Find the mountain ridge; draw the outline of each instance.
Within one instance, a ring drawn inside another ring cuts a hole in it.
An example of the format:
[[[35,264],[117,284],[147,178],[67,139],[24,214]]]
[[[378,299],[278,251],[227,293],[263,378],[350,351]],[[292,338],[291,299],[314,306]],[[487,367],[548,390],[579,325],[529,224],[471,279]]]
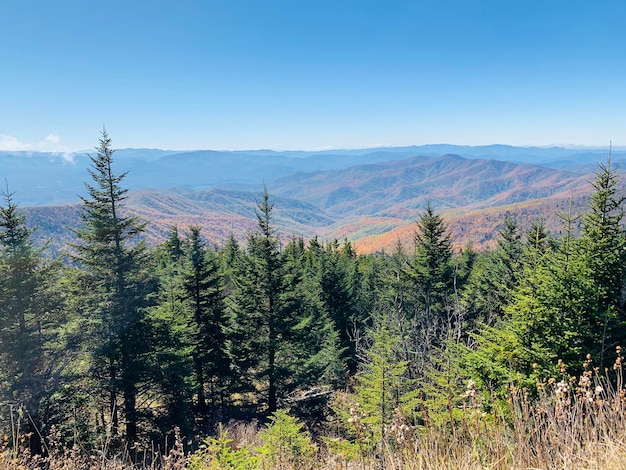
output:
[[[476,246],[486,246],[497,233],[493,221],[471,228],[463,219],[482,220],[478,214],[498,213],[498,206],[521,216],[553,216],[545,213],[553,205],[562,204],[571,194],[580,199],[590,192],[590,175],[532,165],[493,160],[469,159],[456,155],[443,155],[436,157],[421,156],[353,166],[343,169],[293,173],[267,185],[275,205],[275,224],[284,240],[294,236],[309,238],[317,236],[323,239],[348,238],[362,250],[388,249],[388,240],[394,236],[408,238],[404,231],[412,224],[428,201],[459,227],[459,233],[454,235],[458,243],[470,241],[474,235]],[[151,242],[162,241],[172,224],[184,228],[190,225],[205,226],[204,234],[211,242],[220,245],[232,234],[241,241],[256,227],[255,208],[261,194],[261,187],[253,191],[220,187],[198,188],[180,186],[166,189],[142,189],[129,192],[126,207],[127,212],[150,222],[145,237]],[[66,226],[77,226],[76,210],[65,209],[61,206],[47,210],[57,216],[48,215],[45,207],[28,208],[28,212],[33,216],[32,224],[39,224],[45,232],[59,234],[60,219],[67,217]],[[485,233],[484,227],[490,227],[490,233]]]
[[[462,146],[446,144],[397,147],[376,147],[364,149],[333,149],[317,151],[291,151],[251,150],[247,151],[130,149],[118,149],[114,156],[114,165],[119,173],[127,173],[126,184],[129,189],[165,189],[175,187],[194,189],[217,187],[236,189],[259,190],[264,182],[270,184],[277,179],[287,177],[294,173],[344,169],[365,164],[402,160],[418,156],[435,157],[447,154],[456,154],[468,159],[493,159],[503,161],[529,163],[582,173],[590,172],[595,161],[607,159],[608,149],[517,147],[502,145],[480,146]],[[87,169],[90,163],[87,152],[68,153],[58,152],[0,151],[0,178],[6,179],[10,190],[16,192],[24,205],[47,205],[73,203],[86,194],[83,182],[87,177]],[[613,152],[614,161],[626,163],[626,151]]]

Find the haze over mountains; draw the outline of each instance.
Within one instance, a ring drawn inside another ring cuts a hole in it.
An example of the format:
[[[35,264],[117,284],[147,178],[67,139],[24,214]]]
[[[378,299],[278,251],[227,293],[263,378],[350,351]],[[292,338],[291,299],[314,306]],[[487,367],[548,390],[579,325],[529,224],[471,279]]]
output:
[[[571,193],[578,199],[588,194],[590,175],[598,161],[606,161],[607,149],[585,149],[514,147],[499,145],[472,147],[448,145],[422,146],[309,152],[299,151],[173,151],[142,149],[124,149],[116,151],[114,163],[117,173],[128,172],[123,184],[131,190],[127,209],[150,221],[147,236],[157,241],[173,223],[184,228],[191,223],[205,226],[204,235],[219,244],[231,233],[240,237],[255,226],[254,202],[265,184],[276,201],[276,224],[284,234],[355,239],[367,250],[387,248],[393,239],[410,237],[408,229],[428,200],[439,210],[447,211],[449,220],[464,241],[472,239],[479,244],[488,241],[497,230],[478,215],[501,210],[525,217],[544,216],[549,222]],[[32,223],[39,223],[42,236],[61,236],[64,225],[75,226],[78,210],[74,205],[85,192],[83,182],[88,180],[89,157],[85,152],[70,155],[2,151],[0,155],[0,174],[21,206],[41,206],[27,209]],[[626,151],[613,151],[613,165],[626,160]],[[464,217],[474,217],[477,227],[473,229],[462,221]]]

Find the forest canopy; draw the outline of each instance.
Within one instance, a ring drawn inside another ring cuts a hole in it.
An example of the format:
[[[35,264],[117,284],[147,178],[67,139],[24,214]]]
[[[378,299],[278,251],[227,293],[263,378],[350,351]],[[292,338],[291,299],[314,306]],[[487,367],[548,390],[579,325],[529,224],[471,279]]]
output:
[[[446,222],[430,203],[416,217],[414,244],[371,255],[358,255],[349,241],[292,238],[286,244],[278,237],[274,217],[274,202],[267,188],[256,201],[257,226],[241,244],[233,236],[222,246],[212,246],[204,237],[213,227],[172,227],[166,241],[154,247],[146,245],[140,236],[148,223],[125,213],[125,174],[116,174],[111,138],[104,131],[91,161],[79,225],[70,229],[76,238],[62,257],[51,259],[37,245],[13,194],[5,190],[0,208],[0,427],[10,448],[28,447],[32,454],[50,454],[49,436],[56,433],[66,449],[78,443],[92,453],[106,441],[108,451],[148,449],[164,445],[177,429],[186,451],[197,450],[206,436],[216,436],[228,422],[268,422],[295,430],[302,422],[312,437],[339,436],[346,445],[370,446],[372,455],[381,455],[401,423],[416,432],[444,417],[454,423],[469,396],[480,411],[493,414],[509,397],[513,386],[525,390],[532,400],[541,396],[542,386],[567,373],[580,378],[595,368],[620,392],[621,346],[626,343],[624,196],[617,191],[618,177],[610,161],[598,164],[589,206],[583,214],[562,213],[562,236],[552,236],[539,218],[524,232],[513,218],[502,220],[495,249],[477,253],[470,245],[455,251]],[[580,219],[582,232],[574,232],[574,223]]]

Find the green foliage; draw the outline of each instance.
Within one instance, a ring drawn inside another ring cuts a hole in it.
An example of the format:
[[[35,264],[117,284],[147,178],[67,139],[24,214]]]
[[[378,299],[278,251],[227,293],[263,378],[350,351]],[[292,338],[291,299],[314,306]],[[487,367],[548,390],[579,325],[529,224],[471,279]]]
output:
[[[263,444],[257,449],[264,463],[270,468],[284,469],[293,468],[313,468],[315,461],[316,449],[307,433],[303,431],[304,425],[291,416],[284,410],[278,410],[270,416],[270,424],[260,432],[260,438]]]
[[[249,236],[247,256],[241,258],[235,291],[231,297],[229,305],[233,318],[230,348],[235,365],[239,370],[242,385],[247,386],[248,391],[254,392],[258,382],[264,386],[262,392],[266,397],[267,409],[272,412],[277,410],[278,390],[277,383],[280,379],[281,366],[276,357],[287,343],[283,340],[291,336],[283,337],[282,332],[288,333],[297,323],[293,315],[293,305],[289,301],[291,294],[285,299],[282,287],[284,279],[280,257],[279,242],[274,233],[275,229],[271,224],[271,212],[273,208],[266,190],[256,212],[258,220],[258,230]]]
[[[167,432],[177,426],[184,436],[191,436],[193,424],[191,418],[191,385],[192,365],[191,356],[193,348],[190,341],[188,319],[184,302],[184,291],[182,277],[183,261],[182,241],[179,236],[178,229],[173,226],[167,240],[155,250],[153,255],[156,259],[157,268],[156,272],[159,284],[156,305],[149,309],[149,322],[153,325],[155,336],[158,340],[154,346],[152,370],[157,378],[156,382],[166,410],[158,421],[158,426],[163,432]]]
[[[418,393],[415,380],[411,380],[407,375],[408,362],[401,359],[401,346],[400,337],[391,316],[382,315],[376,319],[373,328],[368,331],[369,346],[361,352],[362,360],[359,371],[355,377],[354,392],[340,395],[335,404],[336,411],[359,446],[363,455],[375,452],[381,453],[386,445],[390,444],[389,430],[397,417],[415,419],[418,401]]]
[[[520,231],[517,223],[514,219],[506,218],[503,227],[499,230],[498,247],[493,251],[481,254],[477,259],[467,281],[467,286],[462,295],[462,301],[465,312],[465,329],[471,331],[476,329],[479,323],[493,325],[504,316],[504,308],[511,300],[522,270],[522,244]]]
[[[221,280],[217,255],[207,248],[200,235],[201,227],[191,225],[185,244],[184,252],[185,260],[182,275],[182,286],[189,330],[188,335],[188,343],[192,350],[192,357],[196,394],[196,411],[199,418],[204,420],[209,419],[209,425],[223,417],[226,398],[225,393],[230,376],[230,359],[226,349],[226,331],[228,323],[222,292]]]
[[[285,271],[285,278],[293,291],[294,301],[297,308],[299,323],[295,326],[293,339],[295,346],[292,355],[294,359],[291,373],[296,382],[301,384],[301,387],[321,385],[336,385],[344,375],[345,369],[342,359],[344,352],[340,342],[340,336],[327,310],[328,303],[324,303],[324,293],[317,281],[313,276],[308,275],[307,266],[307,253],[302,237],[291,241],[285,248],[282,254],[282,258]]]
[[[402,286],[396,281],[397,286],[403,288],[403,304],[404,316],[412,320],[409,331],[404,332],[411,338],[412,355],[410,367],[413,378],[421,375],[429,365],[433,354],[453,332],[460,329],[461,321],[455,284],[455,270],[451,240],[447,227],[440,215],[436,213],[429,203],[417,222],[418,230],[415,237],[415,253],[407,264],[403,274],[406,280],[406,285]]]
[[[436,213],[429,202],[425,210],[420,216],[417,222],[418,230],[415,236],[415,253],[406,272],[413,283],[414,290],[416,314],[423,315],[428,320],[445,315],[445,311],[450,308],[450,297],[453,278],[453,271],[451,263],[452,255],[452,247],[451,236],[447,231],[447,227],[440,215]]]
[[[172,228],[166,241],[151,253],[140,239],[145,225],[125,211],[124,175],[113,174],[113,149],[104,131],[92,167],[69,265],[45,260],[11,194],[5,194],[0,216],[0,428],[8,431],[11,415],[30,436],[32,451],[41,452],[44,443],[36,432],[47,433],[54,424],[64,445],[101,449],[103,458],[125,445],[129,460],[141,445],[155,444],[177,426],[185,437],[164,462],[183,466],[186,451],[227,419],[269,418],[270,424],[259,434],[263,444],[255,450],[237,447],[222,430],[188,458],[190,468],[304,468],[314,465],[316,450],[301,421],[318,434],[329,422],[328,397],[335,397],[334,410],[343,423],[343,436],[325,440],[329,449],[345,461],[405,468],[418,447],[422,459],[431,450],[419,447],[419,440],[438,433],[448,433],[435,444],[441,449],[461,440],[481,446],[479,451],[469,446],[471,455],[489,455],[490,435],[499,419],[511,425],[515,413],[506,402],[522,392],[525,400],[541,400],[559,373],[589,371],[590,365],[605,366],[613,348],[626,341],[625,283],[626,241],[617,175],[609,164],[598,166],[589,209],[582,219],[582,235],[574,236],[572,212],[565,218],[565,235],[554,240],[539,219],[523,235],[514,219],[505,219],[496,249],[479,255],[468,246],[455,256],[446,224],[429,204],[418,219],[414,255],[399,243],[393,253],[359,256],[347,242],[279,238],[273,219],[273,205],[266,189],[256,207],[257,225],[241,248],[233,236],[220,251],[210,248],[200,227]],[[623,391],[620,353],[609,383]],[[14,432],[7,445],[16,448],[20,441]],[[588,382],[582,388],[597,400]],[[278,409],[289,405],[291,415]]]
[[[599,165],[588,212],[583,215],[583,235],[577,240],[563,239],[562,244],[566,243],[573,248],[570,253],[567,245],[557,252],[534,250],[526,263],[525,278],[508,310],[522,342],[528,350],[540,352],[543,361],[534,360],[540,364],[554,363],[557,358],[570,364],[589,353],[603,366],[607,349],[612,349],[625,338],[623,331],[623,310],[621,292],[626,273],[626,241],[621,224],[623,213],[621,206],[623,198],[617,196],[617,176],[609,165]]]
[[[254,470],[260,467],[261,461],[259,457],[252,454],[248,448],[233,449],[232,440],[228,437],[228,433],[221,426],[217,438],[210,437],[205,439],[199,450],[190,455],[186,469],[193,470]]]
[[[316,285],[308,283],[307,291],[317,290],[316,294],[318,298],[337,332],[340,351],[344,361],[349,371],[354,372],[357,363],[355,337],[361,326],[356,304],[357,302],[356,284],[358,284],[355,262],[356,257],[349,246],[340,247],[337,241],[332,242],[322,246],[315,240],[309,245],[306,255],[306,265],[302,275],[304,279],[311,279]]]
[[[554,373],[555,363],[566,364],[575,372],[582,372],[581,358],[589,354],[600,366],[604,365],[607,350],[625,340],[622,291],[626,274],[626,240],[621,226],[623,198],[617,195],[617,176],[609,165],[599,165],[588,212],[583,215],[583,235],[576,240],[571,233],[571,214],[566,219],[566,236],[557,242],[552,241],[539,222],[528,232],[516,284],[503,308],[506,314],[494,328],[484,325],[476,337],[477,345],[468,355],[467,364],[473,375],[484,386],[502,397],[504,386],[519,379],[531,390],[536,379],[549,377]]]
[[[593,287],[592,297],[594,304],[587,313],[590,317],[590,322],[595,334],[589,347],[589,352],[599,359],[600,365],[605,365],[606,354],[626,339],[626,318],[622,293],[624,288],[626,277],[626,237],[622,223],[624,212],[622,205],[626,197],[618,192],[618,173],[611,168],[610,156],[606,165],[598,164],[595,180],[592,184],[594,189],[590,202],[590,209],[583,217],[583,234],[579,243],[579,254],[582,258]]]
[[[505,399],[507,384],[514,383],[518,380],[518,370],[527,370],[532,353],[525,349],[518,334],[511,328],[511,324],[502,320],[494,326],[483,325],[482,329],[474,337],[476,343],[474,347],[459,351],[460,356],[461,373],[472,378],[479,389],[487,393],[486,400],[494,398]]]
[[[73,247],[75,251],[75,260],[81,268],[83,297],[80,307],[84,320],[83,340],[87,351],[91,358],[91,375],[99,382],[95,392],[108,391],[108,411],[114,435],[118,432],[119,397],[121,396],[125,421],[125,437],[128,443],[134,442],[138,435],[139,414],[137,401],[139,384],[152,376],[145,360],[152,347],[149,341],[152,326],[146,320],[146,309],[149,305],[149,295],[154,285],[148,271],[150,261],[144,244],[136,239],[145,226],[135,218],[123,216],[122,210],[127,190],[121,187],[125,174],[115,176],[112,169],[113,151],[108,134],[103,130],[96,156],[91,157],[92,167],[89,171],[94,184],[86,184],[90,197],[84,198],[81,218],[82,226],[73,230],[79,241]]]
[[[11,193],[2,193],[5,203],[0,208],[0,402],[2,406],[0,413],[0,428],[7,434],[10,427],[10,411],[18,413],[23,420],[24,429],[31,437],[30,445],[34,452],[42,452],[42,443],[37,429],[49,426],[44,408],[47,400],[52,394],[62,366],[57,360],[62,351],[62,346],[56,342],[61,319],[62,301],[55,288],[58,280],[55,272],[59,266],[42,258],[40,249],[35,248],[31,238],[34,230],[27,228],[25,216],[21,213]]]
[[[303,242],[294,241],[282,253],[271,222],[272,205],[267,190],[258,205],[257,214],[259,224],[258,229],[249,236],[247,253],[239,258],[238,271],[235,281],[236,288],[229,300],[229,307],[232,314],[232,327],[229,334],[230,352],[244,392],[266,406],[269,413],[277,410],[279,400],[285,400],[294,391],[326,381],[334,381],[338,373],[338,355],[342,352],[337,343],[337,336],[319,298],[319,292],[313,285],[303,281],[305,259],[304,255]]]

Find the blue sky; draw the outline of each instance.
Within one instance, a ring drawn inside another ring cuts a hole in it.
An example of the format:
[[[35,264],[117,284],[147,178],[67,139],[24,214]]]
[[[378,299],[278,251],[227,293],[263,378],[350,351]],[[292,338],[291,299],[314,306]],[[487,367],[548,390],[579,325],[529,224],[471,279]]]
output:
[[[463,1],[271,0],[183,0],[169,1],[5,0],[0,10],[0,149],[82,150],[94,147],[105,124],[116,147],[243,149],[259,148],[294,149],[350,148],[431,143],[538,145],[564,144],[596,146],[626,145],[626,3],[622,0]]]

